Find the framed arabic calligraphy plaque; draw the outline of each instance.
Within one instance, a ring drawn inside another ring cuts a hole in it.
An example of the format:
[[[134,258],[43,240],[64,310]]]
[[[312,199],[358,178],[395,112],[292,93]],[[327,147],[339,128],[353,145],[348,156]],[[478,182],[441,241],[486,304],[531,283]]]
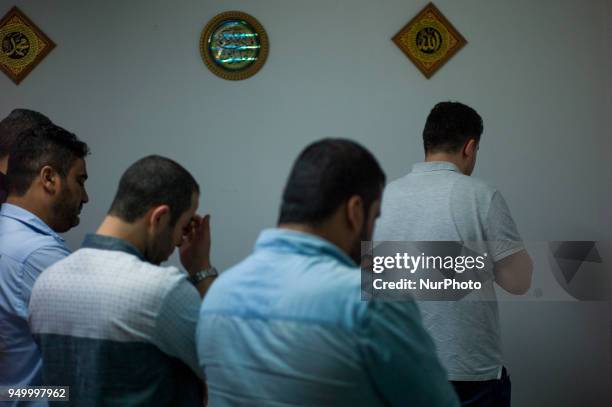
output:
[[[264,64],[267,58],[269,50],[269,42],[266,32],[261,24],[253,17],[248,14],[238,11],[229,11],[220,14],[211,19],[203,29],[200,40],[200,51],[203,61],[214,74],[224,79],[231,80],[243,80],[256,74]]]
[[[0,68],[15,84],[19,84],[48,54],[55,47],[55,43],[51,40],[28,18],[15,6],[0,21]]]
[[[428,79],[450,59],[468,42],[443,15],[433,3],[430,3],[422,10],[392,38],[393,41]]]

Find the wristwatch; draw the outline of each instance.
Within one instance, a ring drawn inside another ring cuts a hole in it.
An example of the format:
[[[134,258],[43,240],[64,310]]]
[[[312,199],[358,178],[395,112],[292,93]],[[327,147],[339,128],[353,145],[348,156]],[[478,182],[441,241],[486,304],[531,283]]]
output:
[[[188,277],[192,284],[196,285],[202,281],[203,280],[209,277],[216,277],[218,276],[218,272],[216,268],[214,267],[209,267],[211,268],[204,269]]]

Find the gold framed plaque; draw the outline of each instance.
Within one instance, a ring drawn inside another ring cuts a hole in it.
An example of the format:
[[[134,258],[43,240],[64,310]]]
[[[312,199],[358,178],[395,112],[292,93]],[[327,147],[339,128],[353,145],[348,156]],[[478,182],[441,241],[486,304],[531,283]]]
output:
[[[428,79],[460,50],[467,43],[465,39],[445,17],[433,3],[430,3],[422,10],[392,38],[393,41]]]
[[[200,39],[200,53],[205,64],[215,75],[228,80],[243,80],[256,74],[263,66],[267,58],[269,50],[269,41],[265,30],[258,20],[248,14],[238,11],[229,11],[217,15],[210,20],[202,31]]]
[[[51,40],[27,17],[16,7],[13,7],[0,21],[0,69],[17,85],[44,59],[55,46],[55,43]]]

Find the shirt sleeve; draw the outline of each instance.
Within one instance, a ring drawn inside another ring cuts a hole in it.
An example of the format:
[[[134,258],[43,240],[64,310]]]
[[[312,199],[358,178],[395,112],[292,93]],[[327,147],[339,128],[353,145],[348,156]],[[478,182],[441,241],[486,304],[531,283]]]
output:
[[[58,261],[61,260],[70,255],[70,251],[65,247],[59,245],[55,246],[45,246],[38,249],[31,253],[26,260],[23,267],[22,290],[22,295],[25,315],[27,316],[27,311],[33,287],[36,280],[43,271],[51,266]]]
[[[195,340],[196,328],[201,302],[201,298],[194,286],[185,279],[180,279],[168,293],[164,299],[157,317],[155,334],[158,347],[168,355],[178,358],[190,367],[199,378],[203,378],[203,372],[199,369]]]
[[[424,330],[418,308],[413,301],[395,302],[371,301],[362,325],[361,349],[365,363],[374,385],[388,404],[402,406],[426,406],[430,407],[459,406],[458,399],[436,354],[435,346],[428,333]]]
[[[501,193],[495,192],[492,198],[487,216],[485,232],[489,253],[495,263],[507,257],[524,249],[521,237],[507,205]]]

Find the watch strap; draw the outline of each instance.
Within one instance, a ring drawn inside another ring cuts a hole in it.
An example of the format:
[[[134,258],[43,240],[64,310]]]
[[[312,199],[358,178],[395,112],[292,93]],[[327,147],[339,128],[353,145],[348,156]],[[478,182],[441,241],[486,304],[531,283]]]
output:
[[[199,283],[203,280],[209,277],[214,277],[218,276],[218,272],[216,268],[214,267],[209,267],[211,268],[204,269],[194,274],[189,277],[189,280],[195,285]]]

